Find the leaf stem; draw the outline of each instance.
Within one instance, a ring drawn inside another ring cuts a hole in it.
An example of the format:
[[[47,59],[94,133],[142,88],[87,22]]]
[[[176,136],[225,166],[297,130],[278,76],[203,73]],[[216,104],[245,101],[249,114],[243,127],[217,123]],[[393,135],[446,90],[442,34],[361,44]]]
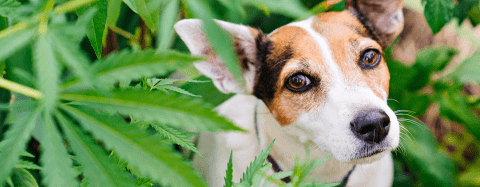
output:
[[[77,0],[73,1],[70,1],[62,4],[56,7],[55,6],[54,13],[59,14],[72,11],[77,9],[81,7],[96,1],[98,0]]]
[[[9,35],[15,32],[16,32],[20,31],[28,27],[29,26],[28,22],[24,21],[20,22],[12,26],[7,28],[7,29],[1,31],[0,34],[0,39]]]
[[[134,35],[133,35],[130,33],[117,27],[113,26],[110,26],[109,24],[108,28],[109,28],[116,33],[121,35],[126,38],[131,40],[134,39]]]
[[[28,96],[35,99],[39,99],[43,97],[43,94],[39,91],[35,89],[22,85],[12,81],[7,80],[3,78],[0,78],[0,87],[4,88],[11,91],[19,93],[23,95]]]

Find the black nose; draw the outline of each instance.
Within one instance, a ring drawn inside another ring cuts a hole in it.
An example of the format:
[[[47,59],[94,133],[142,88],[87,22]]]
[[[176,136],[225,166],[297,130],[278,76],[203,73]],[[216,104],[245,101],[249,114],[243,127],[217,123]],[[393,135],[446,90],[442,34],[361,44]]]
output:
[[[374,142],[379,143],[388,135],[389,129],[390,119],[386,113],[382,110],[376,109],[370,110],[365,110],[358,113],[357,114],[351,123],[351,129],[358,138],[365,141],[365,142],[372,143]]]

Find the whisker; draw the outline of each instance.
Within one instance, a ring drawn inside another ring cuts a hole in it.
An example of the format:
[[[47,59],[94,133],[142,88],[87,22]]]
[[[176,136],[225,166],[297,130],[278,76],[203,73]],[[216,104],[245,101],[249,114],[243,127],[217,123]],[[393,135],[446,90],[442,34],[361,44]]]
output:
[[[387,101],[389,100],[394,101],[398,103],[400,103],[400,102],[394,99],[388,98]]]

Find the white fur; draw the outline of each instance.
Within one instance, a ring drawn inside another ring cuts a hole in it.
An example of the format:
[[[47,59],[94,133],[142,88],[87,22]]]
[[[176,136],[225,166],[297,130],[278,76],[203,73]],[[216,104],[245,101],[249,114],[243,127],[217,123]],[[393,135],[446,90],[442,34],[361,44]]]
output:
[[[386,104],[387,95],[385,89],[381,99],[363,82],[353,83],[346,81],[344,74],[338,66],[334,59],[326,38],[313,30],[311,26],[315,17],[288,25],[305,29],[317,44],[323,62],[327,65],[329,80],[331,80],[324,101],[314,109],[300,115],[296,121],[289,125],[282,127],[277,123],[265,105],[254,97],[238,94],[217,108],[218,112],[231,120],[237,125],[250,131],[248,134],[234,132],[222,133],[201,133],[198,147],[205,159],[195,157],[194,166],[200,170],[211,186],[222,186],[230,150],[233,150],[234,181],[238,182],[241,174],[253,159],[257,155],[274,139],[277,139],[270,153],[276,160],[280,167],[285,170],[292,170],[295,157],[306,158],[304,143],[310,147],[312,157],[316,159],[330,158],[320,169],[313,173],[312,181],[340,182],[356,163],[357,165],[348,182],[348,186],[390,186],[393,178],[393,164],[390,152],[398,146],[399,140],[399,125],[395,114]],[[358,112],[366,109],[381,109],[389,116],[391,121],[389,134],[381,144],[374,148],[386,151],[365,159],[355,159],[360,150],[365,143],[354,136],[350,128],[350,123]],[[208,45],[202,31],[198,29],[200,23],[191,21],[185,22],[181,21],[174,26],[193,54],[199,55]],[[213,79],[214,83],[222,92],[237,92],[241,90],[229,76],[223,66],[205,61],[195,64],[200,71]],[[245,38],[244,46],[253,48],[252,44],[253,38],[247,28],[243,26],[221,22],[217,22],[230,33]],[[252,79],[248,89],[253,88],[253,72],[246,72],[245,76]],[[259,132],[257,137],[254,121],[257,109],[257,123]],[[380,86],[376,89],[382,90]]]

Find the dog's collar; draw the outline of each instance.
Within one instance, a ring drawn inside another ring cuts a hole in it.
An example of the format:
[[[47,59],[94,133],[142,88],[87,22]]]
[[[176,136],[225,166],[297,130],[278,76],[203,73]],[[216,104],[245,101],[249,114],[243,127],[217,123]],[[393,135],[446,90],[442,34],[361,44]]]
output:
[[[267,161],[271,163],[272,164],[272,168],[276,173],[281,172],[283,171],[278,164],[274,158],[269,154],[267,157]],[[258,126],[257,112],[257,104],[255,104],[254,111],[254,120],[255,132],[258,140],[258,144],[260,144],[260,138]],[[341,187],[346,186],[347,183],[350,176],[354,169],[355,169],[356,165],[354,165],[349,171],[342,181],[338,186]],[[286,183],[290,183],[291,181],[290,175],[286,177],[281,179],[282,181]]]

